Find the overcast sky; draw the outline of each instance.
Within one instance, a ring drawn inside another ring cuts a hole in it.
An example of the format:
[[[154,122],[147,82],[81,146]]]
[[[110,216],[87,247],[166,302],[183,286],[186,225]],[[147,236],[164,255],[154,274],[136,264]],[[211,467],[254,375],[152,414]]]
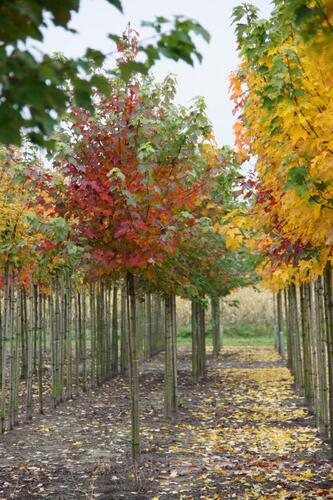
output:
[[[108,53],[114,51],[114,45],[107,37],[108,33],[121,34],[129,21],[134,29],[138,30],[143,38],[148,36],[152,32],[140,27],[141,20],[151,20],[157,15],[168,17],[175,15],[182,14],[197,20],[211,33],[211,41],[209,45],[200,42],[198,46],[204,58],[202,64],[198,64],[193,68],[183,63],[175,63],[170,60],[163,60],[155,65],[153,72],[159,81],[168,73],[173,73],[177,75],[178,83],[178,101],[183,104],[187,104],[194,96],[201,95],[205,97],[208,108],[208,115],[213,124],[216,136],[220,144],[233,144],[232,127],[233,122],[232,107],[228,94],[228,74],[238,66],[234,31],[231,25],[231,16],[233,7],[239,4],[241,0],[123,0],[124,16],[104,0],[81,0],[80,12],[73,16],[71,26],[80,33],[74,35],[70,34],[59,28],[50,28],[45,31],[45,40],[42,48],[47,52],[61,51],[68,56],[77,56],[82,54],[88,46]],[[271,9],[271,0],[251,0],[259,8],[263,18],[267,17]]]

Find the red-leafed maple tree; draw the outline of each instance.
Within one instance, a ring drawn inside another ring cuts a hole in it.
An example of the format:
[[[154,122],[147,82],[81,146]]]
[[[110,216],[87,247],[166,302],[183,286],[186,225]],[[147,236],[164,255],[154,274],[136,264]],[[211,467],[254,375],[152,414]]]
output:
[[[204,103],[200,98],[188,109],[176,106],[173,102],[175,94],[175,81],[170,76],[161,84],[155,83],[151,77],[134,79],[126,84],[116,76],[110,83],[110,92],[109,96],[95,95],[96,112],[93,116],[83,109],[72,108],[66,129],[72,148],[59,163],[64,177],[65,193],[59,205],[59,212],[73,223],[73,241],[82,245],[91,264],[91,270],[99,275],[126,274],[130,299],[130,349],[129,358],[132,393],[133,440],[133,456],[137,458],[139,451],[138,433],[137,366],[135,347],[135,325],[134,274],[143,273],[175,251],[180,232],[196,222],[190,212],[202,195],[210,161],[200,153],[204,143],[209,140],[210,126],[206,117]],[[123,57],[132,57],[136,39],[131,39]]]

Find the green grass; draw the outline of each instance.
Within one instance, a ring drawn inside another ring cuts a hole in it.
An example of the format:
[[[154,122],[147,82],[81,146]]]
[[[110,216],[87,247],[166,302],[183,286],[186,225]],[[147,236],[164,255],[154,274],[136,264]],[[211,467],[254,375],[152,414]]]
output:
[[[238,323],[227,325],[225,325],[224,330],[224,336],[232,338],[244,338],[248,339],[256,337],[268,337],[272,336],[273,326],[262,323],[238,322]]]
[[[192,342],[191,337],[185,337],[177,336],[177,346],[183,346],[190,347]],[[206,340],[206,346],[212,346],[212,341],[211,337],[207,337]]]
[[[256,336],[247,338],[228,337],[224,337],[223,342],[223,346],[240,346],[244,345],[251,346],[256,346],[254,345],[263,346],[265,345],[269,346],[273,346],[273,337]],[[191,337],[177,337],[177,345],[182,346],[191,347]],[[212,341],[211,337],[206,337],[206,346],[212,346]]]
[[[273,337],[267,336],[254,336],[252,337],[245,338],[229,337],[225,337],[224,340],[223,344],[227,346],[230,345],[230,346],[235,345],[244,345],[253,346],[257,345],[261,346],[264,345],[268,345],[273,347],[274,342],[273,341]]]
[[[259,323],[250,323],[241,322],[225,326],[224,331],[223,345],[229,346],[236,345],[268,345],[273,346],[273,342],[272,327]],[[181,346],[191,346],[191,327],[186,326],[184,327],[179,327],[177,333],[177,343]],[[206,342],[206,346],[212,346],[211,329],[207,327]]]

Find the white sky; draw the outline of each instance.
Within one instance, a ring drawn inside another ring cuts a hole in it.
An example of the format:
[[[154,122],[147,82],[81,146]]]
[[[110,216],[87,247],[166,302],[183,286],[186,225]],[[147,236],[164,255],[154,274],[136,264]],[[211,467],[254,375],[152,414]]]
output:
[[[198,46],[203,56],[203,63],[192,67],[181,62],[177,63],[165,59],[157,63],[152,72],[159,81],[168,73],[176,73],[178,82],[178,103],[187,104],[194,96],[201,95],[206,98],[208,115],[213,125],[217,139],[220,144],[233,144],[232,127],[233,122],[232,107],[228,94],[228,74],[238,66],[234,30],[231,24],[232,9],[244,0],[123,0],[124,16],[104,0],[81,0],[80,12],[73,16],[71,26],[79,32],[75,36],[59,28],[50,28],[46,30],[43,51],[50,52],[59,51],[68,56],[80,56],[88,46],[108,53],[114,50],[114,43],[106,37],[108,33],[121,34],[129,20],[132,27],[138,30],[142,38],[149,36],[152,31],[140,27],[141,20],[152,20],[157,14],[169,18],[174,15],[181,14],[199,21],[211,33],[211,41],[209,45],[199,42]],[[259,8],[263,17],[267,17],[271,9],[271,0],[251,0]]]

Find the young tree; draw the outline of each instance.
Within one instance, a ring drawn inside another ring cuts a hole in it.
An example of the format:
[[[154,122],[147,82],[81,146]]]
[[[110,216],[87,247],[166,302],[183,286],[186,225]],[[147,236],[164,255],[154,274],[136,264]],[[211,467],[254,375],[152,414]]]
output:
[[[156,84],[151,77],[139,79],[133,79],[125,85],[121,79],[114,77],[110,83],[110,96],[95,95],[96,110],[94,115],[74,107],[70,115],[67,131],[71,149],[58,164],[64,176],[64,195],[58,203],[59,213],[73,223],[72,242],[83,246],[87,260],[91,265],[91,272],[98,276],[126,275],[129,300],[127,306],[129,318],[128,324],[129,364],[132,402],[132,435],[133,459],[137,460],[139,453],[138,418],[138,389],[137,356],[135,350],[136,325],[135,276],[147,273],[175,251],[180,229],[192,225],[193,221],[189,214],[200,194],[199,170],[203,174],[207,172],[207,163],[204,158],[196,161],[198,149],[210,132],[210,127],[204,113],[204,104],[199,98],[190,109],[174,106],[175,82],[170,76],[161,84]],[[136,41],[132,38],[130,49],[135,51]],[[130,58],[134,58],[134,54],[130,52]]]

